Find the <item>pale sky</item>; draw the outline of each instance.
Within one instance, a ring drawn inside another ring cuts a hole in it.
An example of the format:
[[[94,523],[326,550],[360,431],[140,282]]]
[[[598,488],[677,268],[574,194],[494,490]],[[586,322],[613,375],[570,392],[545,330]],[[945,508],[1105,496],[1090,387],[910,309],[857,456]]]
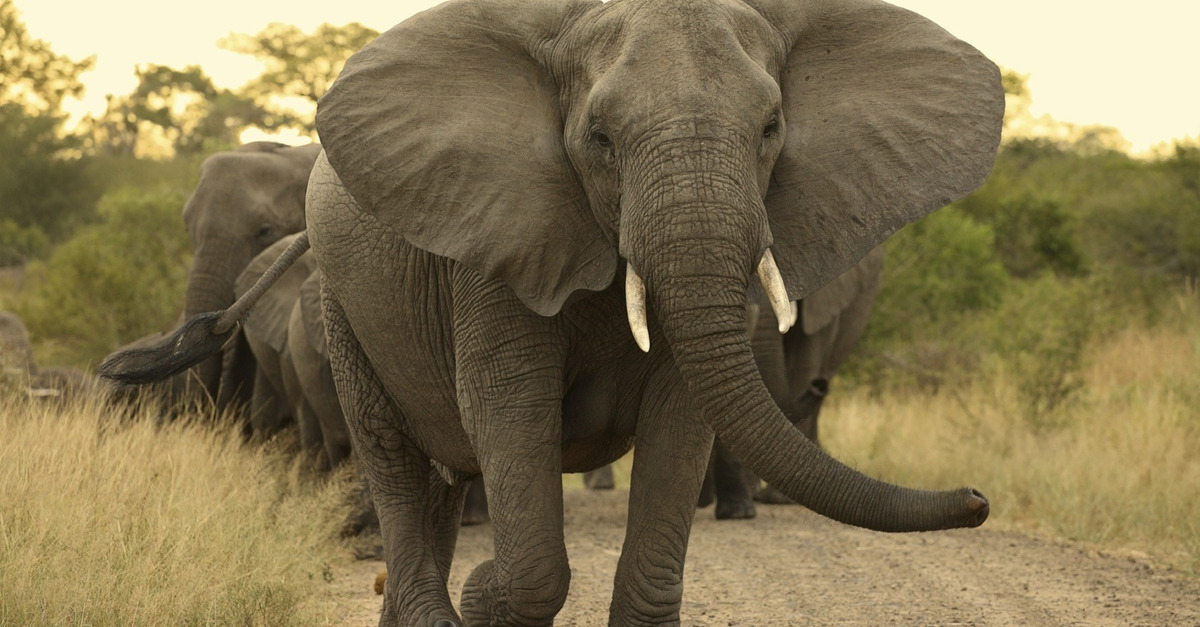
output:
[[[1174,138],[1200,136],[1200,2],[1193,0],[1144,0],[1134,3],[1101,3],[1094,0],[894,0],[897,4],[922,14],[980,49],[998,64],[1028,75],[1035,115],[1048,114],[1058,120],[1083,125],[1099,124],[1116,127],[1138,152]],[[254,34],[273,21],[293,24],[310,33],[322,21],[338,25],[356,21],[382,32],[417,11],[438,3],[432,0],[336,0],[322,3],[299,0],[207,0],[190,4],[203,10],[184,13],[184,3],[167,3],[160,0],[15,0],[32,36],[48,41],[56,52],[77,59],[97,54],[96,69],[81,77],[88,87],[81,109],[102,113],[105,93],[128,94],[136,84],[133,72],[135,64],[154,63],[176,67],[198,63],[219,86],[236,88],[262,70],[252,58],[217,49],[216,41],[232,32]]]

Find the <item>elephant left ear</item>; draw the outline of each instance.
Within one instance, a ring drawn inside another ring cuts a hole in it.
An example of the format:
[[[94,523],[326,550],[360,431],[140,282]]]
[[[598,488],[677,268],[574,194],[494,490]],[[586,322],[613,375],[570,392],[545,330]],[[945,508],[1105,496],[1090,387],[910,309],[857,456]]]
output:
[[[576,290],[604,290],[615,276],[618,253],[595,219],[565,151],[559,88],[545,58],[562,31],[583,13],[600,5],[596,0],[452,0],[404,21],[353,55],[318,106],[316,124],[331,167],[362,210],[418,248],[457,261],[489,278],[504,281],[526,305],[542,315],[554,315]]]
[[[802,299],[800,320],[802,330],[805,335],[815,335],[840,316],[858,299],[865,294],[873,294],[878,291],[883,268],[884,250],[882,246],[872,250],[852,268]]]
[[[765,199],[774,240],[772,250],[792,299],[803,298],[849,268],[899,228],[975,190],[989,174],[999,142],[1004,110],[1004,94],[998,69],[985,55],[916,13],[876,0],[749,0],[778,29],[791,47],[780,76],[787,135]]]

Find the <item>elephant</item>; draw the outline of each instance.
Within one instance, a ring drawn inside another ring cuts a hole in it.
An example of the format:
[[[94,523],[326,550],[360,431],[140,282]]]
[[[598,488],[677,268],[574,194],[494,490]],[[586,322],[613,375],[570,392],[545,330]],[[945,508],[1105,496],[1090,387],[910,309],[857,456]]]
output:
[[[285,426],[280,416],[289,415],[294,417],[299,429],[302,448],[309,453],[324,453],[321,464],[335,465],[344,455],[329,454],[329,444],[336,448],[337,442],[324,440],[321,424],[310,400],[310,396],[318,397],[327,390],[320,388],[306,389],[298,378],[296,361],[291,349],[290,322],[294,311],[299,305],[301,287],[316,269],[315,257],[305,253],[280,277],[272,289],[265,293],[243,322],[242,331],[256,365],[249,410],[249,421],[255,438],[269,438]],[[233,297],[240,297],[258,281],[274,260],[299,235],[291,234],[278,240],[251,260],[234,282]],[[320,360],[320,354],[307,351],[304,356]],[[345,424],[338,406],[335,418]],[[309,328],[301,326],[299,332],[306,335]],[[307,342],[305,338],[299,337],[296,343]],[[318,329],[323,338],[323,326]]]
[[[406,20],[355,53],[318,105],[316,125],[324,148],[312,171],[306,205],[307,232],[275,264],[283,268],[310,245],[321,270],[321,298],[333,374],[354,447],[375,496],[389,572],[380,625],[550,625],[567,596],[570,574],[564,541],[561,473],[594,470],[635,447],[626,533],[615,576],[609,624],[678,624],[687,542],[714,435],[765,480],[816,513],[859,527],[894,532],[979,526],[990,512],[987,499],[973,487],[937,491],[903,487],[867,477],[831,457],[797,431],[770,395],[755,363],[745,319],[755,275],[784,331],[794,322],[793,304],[851,267],[898,228],[974,190],[988,176],[999,141],[1004,101],[998,68],[978,51],[915,13],[874,0],[452,0]],[[105,376],[135,378],[169,375],[229,337],[252,297],[216,314],[194,318],[172,338],[179,346],[106,361]],[[467,480],[480,474],[487,484],[496,553],[468,576],[456,610],[446,587]]]
[[[21,318],[13,312],[0,311],[0,379],[11,380],[30,397],[61,399],[98,395],[104,389],[95,377],[79,369],[66,366],[41,367],[36,364],[28,332]]]
[[[198,185],[183,208],[183,218],[192,240],[194,259],[187,281],[184,310],[187,317],[228,307],[234,300],[234,282],[254,257],[283,236],[304,230],[304,197],[311,168],[320,149],[319,143],[293,147],[273,142],[250,142],[232,151],[215,153],[202,163]],[[251,383],[259,376],[243,339],[239,337],[219,357],[215,356],[196,366],[194,378],[203,392],[222,409],[237,401],[250,401]]]
[[[865,332],[882,274],[884,253],[883,247],[877,247],[852,268],[799,302],[797,325],[784,334],[779,333],[777,320],[769,309],[754,308],[749,325],[754,356],[766,386],[785,414],[809,440],[819,444],[818,422],[821,406],[830,389],[832,377],[849,356],[854,346]],[[718,437],[714,445],[711,465],[699,506],[704,507],[716,499],[715,518],[720,519],[749,519],[756,515],[754,501],[782,504],[793,502],[770,485],[760,487],[758,478],[746,469],[744,464],[722,446]]]

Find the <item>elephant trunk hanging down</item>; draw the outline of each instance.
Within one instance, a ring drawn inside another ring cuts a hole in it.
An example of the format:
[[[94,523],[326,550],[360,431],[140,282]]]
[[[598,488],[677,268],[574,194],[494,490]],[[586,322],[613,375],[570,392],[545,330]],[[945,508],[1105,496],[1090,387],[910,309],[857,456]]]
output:
[[[610,607],[610,624],[677,624],[688,535],[714,432],[758,474],[802,504],[842,521],[882,530],[928,530],[981,524],[989,511],[985,497],[970,488],[930,493],[871,480],[826,455],[790,425],[763,385],[749,347],[745,313],[751,280],[763,283],[771,309],[785,323],[796,315],[792,304],[849,268],[895,230],[977,187],[987,175],[999,140],[1004,98],[996,67],[972,48],[917,15],[875,0],[671,0],[557,1],[455,0],[410,18],[357,53],[319,105],[316,123],[326,150],[312,171],[306,209],[308,232],[322,275],[322,297],[332,368],[353,441],[376,498],[390,571],[381,624],[459,625],[446,585],[466,479],[480,473],[488,484],[496,557],[476,567],[463,588],[460,618],[468,624],[550,624],[565,600],[570,576],[562,534],[561,473],[598,468],[638,443],[631,480],[629,520]],[[119,369],[165,369],[160,355],[128,360]]]

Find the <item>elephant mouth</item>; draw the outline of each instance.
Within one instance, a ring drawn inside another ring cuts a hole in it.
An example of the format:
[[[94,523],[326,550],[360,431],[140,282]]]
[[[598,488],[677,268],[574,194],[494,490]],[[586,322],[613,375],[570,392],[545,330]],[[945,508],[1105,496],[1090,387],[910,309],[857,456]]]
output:
[[[764,253],[757,267],[757,275],[767,295],[773,311],[778,321],[780,334],[786,333],[795,323],[798,317],[798,305],[796,301],[789,301],[784,281],[769,247]],[[631,263],[626,261],[626,301],[627,317],[632,335],[639,348],[644,352],[649,352],[650,346],[647,318],[646,289],[644,282]]]

